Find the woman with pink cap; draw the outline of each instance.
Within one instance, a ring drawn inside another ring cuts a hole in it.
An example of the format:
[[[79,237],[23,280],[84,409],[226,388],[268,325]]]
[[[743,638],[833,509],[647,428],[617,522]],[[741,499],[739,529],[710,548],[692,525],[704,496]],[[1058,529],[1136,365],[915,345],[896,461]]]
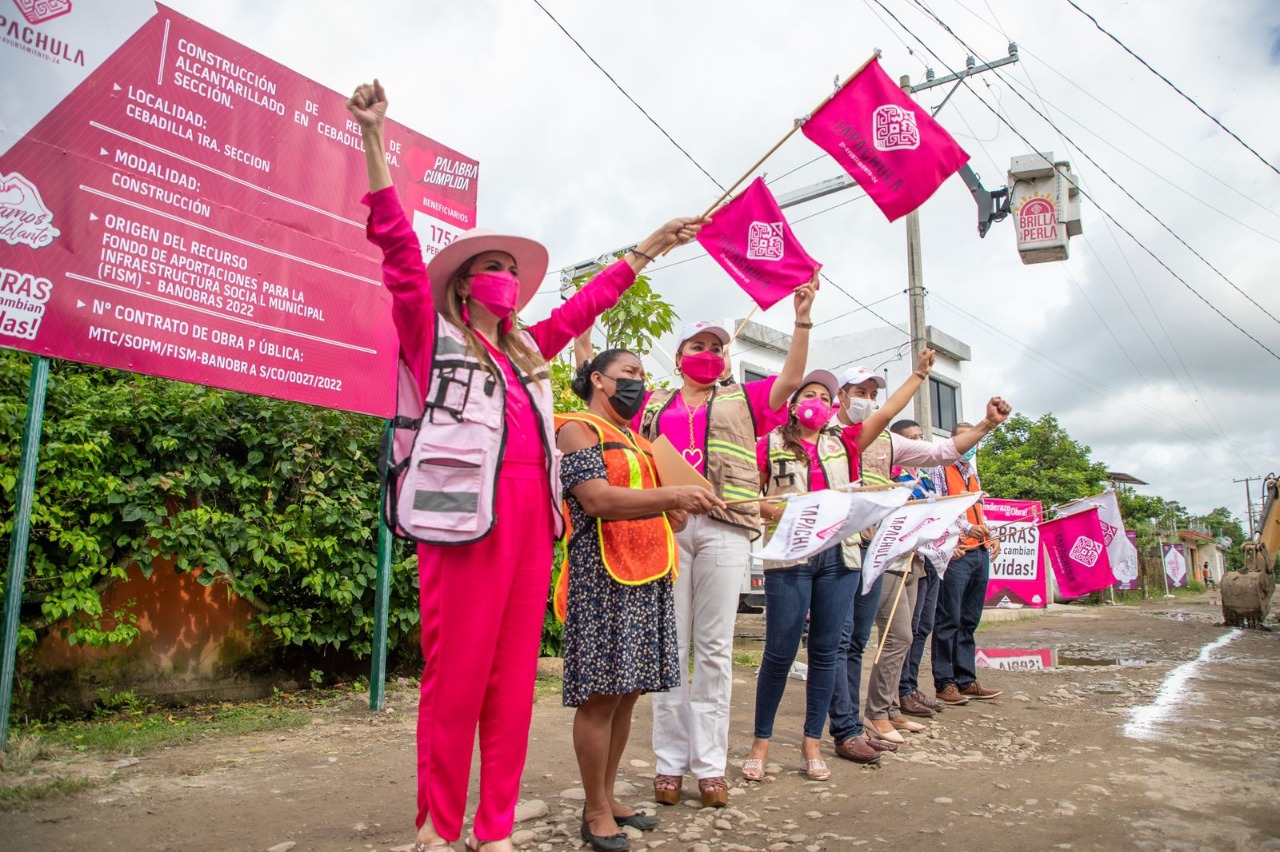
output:
[[[680,389],[656,389],[647,400],[638,428],[650,442],[664,435],[695,469],[709,480],[719,496],[731,505],[691,519],[676,538],[680,548],[680,573],[675,585],[676,627],[680,659],[687,660],[692,647],[693,673],[682,665],[680,686],[667,692],[653,694],[653,743],[657,765],[654,786],[655,801],[667,805],[679,803],[684,774],[693,773],[704,806],[723,807],[728,802],[727,760],[733,636],[739,588],[749,561],[750,542],[760,535],[760,517],[757,503],[732,503],[760,496],[754,449],[756,441],[784,419],[787,400],[800,385],[807,357],[814,285],[800,287],[794,295],[795,331],[780,375],[742,384],[719,382],[729,369],[725,351],[731,339],[725,329],[704,321],[686,325],[677,339],[675,371],[684,379]]]
[[[859,574],[847,568],[842,545],[829,548],[802,561],[765,561],[766,628],[764,653],[757,681],[753,743],[741,771],[746,780],[762,781],[776,714],[801,642],[807,614],[810,622],[807,651],[806,708],[801,749],[808,778],[823,781],[832,774],[820,752],[822,732],[835,688],[836,658],[844,624],[858,586]],[[791,399],[788,421],[758,441],[757,456],[761,491],[772,497],[848,487],[854,479],[852,459],[838,429],[830,427],[840,386],[836,376],[827,370],[811,371]],[[767,537],[773,537],[786,503],[764,503],[761,507]],[[869,751],[865,762],[876,762],[880,754]]]
[[[391,295],[402,360],[423,394],[424,408],[395,512],[399,527],[417,540],[424,667],[418,724],[417,850],[443,849],[460,836],[477,728],[480,748],[480,799],[468,850],[508,850],[527,747],[537,658],[556,537],[563,531],[547,359],[561,350],[629,287],[647,260],[694,237],[698,229],[694,219],[674,219],[644,240],[623,260],[614,263],[545,320],[521,330],[514,320],[542,281],[549,261],[545,248],[529,239],[475,231],[463,233],[424,266],[419,242],[401,205],[384,158],[385,91],[377,81],[357,87],[347,106],[361,126],[370,181],[368,234],[384,253],[383,276]]]

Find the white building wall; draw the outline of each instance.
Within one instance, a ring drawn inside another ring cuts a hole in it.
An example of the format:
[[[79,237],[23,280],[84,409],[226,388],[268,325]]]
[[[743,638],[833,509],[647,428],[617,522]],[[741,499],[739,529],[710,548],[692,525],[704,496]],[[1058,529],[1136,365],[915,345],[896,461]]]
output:
[[[839,375],[852,366],[865,366],[885,376],[889,392],[881,392],[879,399],[882,404],[889,393],[904,383],[914,370],[909,337],[905,327],[882,325],[876,328],[811,341],[807,369],[828,369]],[[753,323],[748,323],[731,350],[735,378],[741,381],[755,376],[773,374],[780,370],[791,341],[790,335]],[[958,420],[974,422],[983,415],[981,400],[971,405],[963,393],[963,363],[969,359],[969,348],[964,343],[930,327],[931,337],[939,353],[932,375],[935,379],[956,389]],[[723,320],[724,327],[732,331],[741,321]],[[912,418],[912,407],[908,405],[901,417]],[[944,429],[939,431],[944,436],[950,433]]]

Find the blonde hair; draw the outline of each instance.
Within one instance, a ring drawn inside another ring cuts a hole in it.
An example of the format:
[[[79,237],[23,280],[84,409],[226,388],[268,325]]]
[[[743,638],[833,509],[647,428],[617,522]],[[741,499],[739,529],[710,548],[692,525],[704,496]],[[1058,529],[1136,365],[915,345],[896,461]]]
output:
[[[478,255],[465,260],[446,285],[444,303],[436,307],[442,316],[460,329],[472,353],[495,379],[500,380],[499,370],[490,355],[489,350],[468,323],[464,322],[462,314],[463,299],[459,292],[459,286],[468,276],[467,271]],[[510,331],[504,332],[500,321],[496,347],[517,366],[520,372],[532,376],[546,368],[547,362],[540,352],[528,345],[516,324],[513,315]]]

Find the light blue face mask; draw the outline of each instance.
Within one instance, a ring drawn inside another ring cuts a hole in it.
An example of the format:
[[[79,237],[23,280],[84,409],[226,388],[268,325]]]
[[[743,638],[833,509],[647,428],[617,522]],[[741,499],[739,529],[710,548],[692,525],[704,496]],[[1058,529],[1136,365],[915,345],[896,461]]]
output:
[[[972,462],[975,457],[979,447],[976,444],[975,446],[966,451],[961,455],[961,459],[966,462]]]

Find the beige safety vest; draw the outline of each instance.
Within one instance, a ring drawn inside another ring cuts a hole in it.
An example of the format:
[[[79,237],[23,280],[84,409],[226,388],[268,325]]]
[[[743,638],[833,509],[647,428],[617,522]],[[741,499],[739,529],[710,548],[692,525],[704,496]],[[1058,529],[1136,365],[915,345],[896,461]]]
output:
[[[760,492],[755,456],[756,428],[753,415],[743,385],[735,383],[726,386],[714,386],[706,401],[707,429],[703,442],[705,449],[705,475],[715,488],[719,496],[726,501],[758,497]],[[721,522],[748,530],[754,539],[759,536],[760,517],[758,503],[746,503],[713,510],[708,516]],[[658,389],[653,391],[642,415],[640,432],[648,441],[656,440],[660,433],[658,427],[659,415],[675,401],[678,390]]]
[[[883,430],[868,448],[860,453],[860,483],[865,486],[894,484],[891,474],[893,464],[892,442],[889,432]],[[878,524],[859,531],[863,542],[870,543],[878,529]]]
[[[767,496],[776,496],[810,491],[810,461],[801,462],[785,445],[780,430],[774,429],[767,437],[768,444],[769,478],[764,490]],[[845,488],[850,484],[850,464],[848,452],[836,429],[828,428],[818,433],[815,442],[818,453],[818,462],[824,474],[829,489],[838,490]],[[850,560],[849,549],[857,550],[858,536],[852,536],[841,544],[846,566],[856,566],[859,562]],[[803,564],[806,560],[777,561],[765,560],[763,567],[767,571]],[[777,523],[766,524],[765,544],[776,531]]]

